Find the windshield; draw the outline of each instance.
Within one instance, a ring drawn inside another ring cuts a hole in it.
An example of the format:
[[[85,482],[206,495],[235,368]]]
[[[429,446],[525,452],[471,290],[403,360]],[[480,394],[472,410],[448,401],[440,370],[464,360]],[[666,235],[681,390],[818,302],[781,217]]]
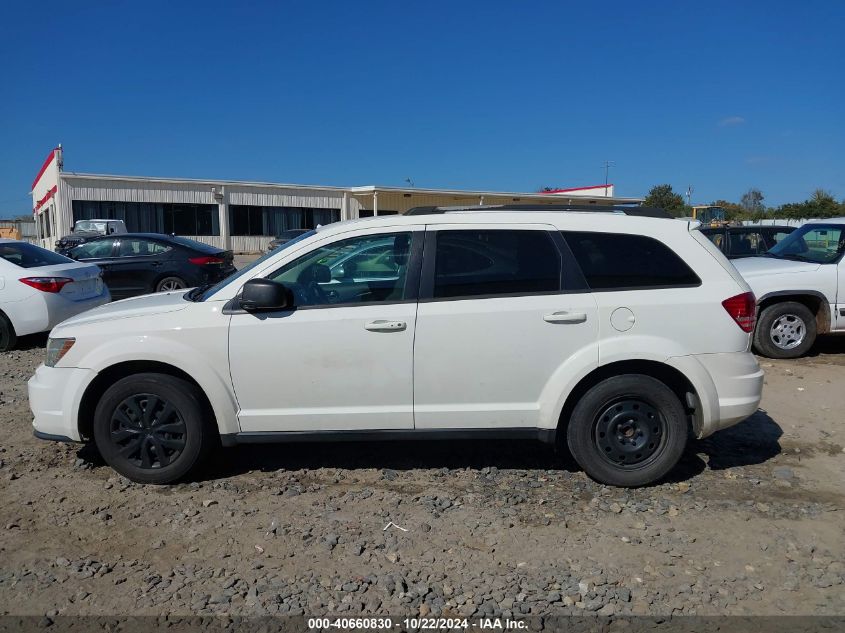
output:
[[[74,227],[74,231],[81,232],[94,232],[105,233],[106,226],[106,222],[84,221],[77,221]]]
[[[814,224],[806,224],[784,238],[768,251],[768,255],[773,257],[821,264],[832,263],[839,258],[845,246],[842,233],[843,225]]]
[[[298,236],[294,239],[267,253],[239,270],[235,273],[214,285],[201,289],[201,293],[198,291],[196,296],[188,296],[189,299],[195,301],[204,301],[214,294],[241,277],[253,269],[261,265],[268,259],[275,256],[280,252],[305,239],[317,233],[312,230]]]

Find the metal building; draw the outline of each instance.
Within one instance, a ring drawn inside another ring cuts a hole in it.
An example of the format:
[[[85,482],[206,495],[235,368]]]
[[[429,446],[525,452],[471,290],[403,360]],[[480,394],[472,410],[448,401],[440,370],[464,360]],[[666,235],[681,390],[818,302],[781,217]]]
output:
[[[70,232],[76,220],[97,218],[124,219],[129,231],[173,233],[240,252],[262,252],[275,236],[287,229],[308,228],[336,221],[376,215],[398,214],[416,206],[497,204],[519,202],[527,204],[550,204],[570,201],[598,205],[639,203],[642,199],[614,197],[613,185],[551,190],[540,193],[525,193],[428,189],[374,186],[342,187],[281,184],[233,181],[135,177],[86,174],[64,171],[62,150],[61,146],[51,151],[32,184],[33,210],[36,222],[38,243],[52,249],[56,239]]]

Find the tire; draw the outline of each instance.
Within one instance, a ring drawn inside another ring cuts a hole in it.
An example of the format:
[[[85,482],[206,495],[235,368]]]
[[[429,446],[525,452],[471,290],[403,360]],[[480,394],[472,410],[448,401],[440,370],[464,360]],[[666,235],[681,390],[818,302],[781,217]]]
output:
[[[776,359],[796,358],[805,355],[815,342],[817,334],[816,316],[804,304],[789,301],[770,305],[763,310],[757,322],[753,338],[753,346],[755,351],[764,356]]]
[[[200,466],[217,442],[217,432],[210,421],[201,391],[192,383],[170,375],[151,373],[140,373],[121,379],[106,390],[95,408],[93,430],[95,443],[103,458],[112,468],[135,483],[166,484],[181,480]],[[148,408],[152,405],[152,415],[147,417]]]
[[[17,336],[13,325],[6,315],[2,312],[0,312],[0,351],[8,351],[13,349],[17,342]]]
[[[623,487],[637,487],[658,481],[676,466],[684,451],[689,431],[684,408],[675,393],[661,381],[646,375],[628,374],[605,379],[587,391],[576,405],[568,425],[566,437],[571,454],[588,476],[601,483]]]
[[[181,278],[177,276],[168,276],[161,279],[157,282],[155,292],[172,291],[187,288],[187,283]]]

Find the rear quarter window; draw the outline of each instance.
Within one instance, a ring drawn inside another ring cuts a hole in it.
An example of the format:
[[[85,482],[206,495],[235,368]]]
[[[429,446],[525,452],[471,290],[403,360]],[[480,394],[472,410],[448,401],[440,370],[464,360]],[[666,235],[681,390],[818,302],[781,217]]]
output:
[[[618,290],[698,286],[702,281],[689,266],[669,247],[656,239],[646,236],[629,234],[582,232],[562,232],[563,235],[592,290]]]
[[[20,242],[5,242],[0,244],[0,258],[10,263],[22,268],[33,268],[54,265],[61,265],[73,263],[73,260],[53,252],[28,243]]]

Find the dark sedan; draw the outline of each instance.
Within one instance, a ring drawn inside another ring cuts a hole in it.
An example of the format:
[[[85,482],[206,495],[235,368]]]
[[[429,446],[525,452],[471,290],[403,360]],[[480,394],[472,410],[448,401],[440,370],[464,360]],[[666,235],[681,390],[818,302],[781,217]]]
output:
[[[98,265],[103,270],[103,279],[115,299],[123,298],[155,292],[167,291],[216,283],[235,271],[232,252],[182,237],[161,234],[130,233],[94,238],[70,250],[68,254],[73,259]]]
[[[713,228],[702,228],[701,232],[709,238],[729,259],[760,256],[764,254],[782,239],[794,231],[796,227],[780,225],[756,226],[749,225],[745,226],[732,226]]]

